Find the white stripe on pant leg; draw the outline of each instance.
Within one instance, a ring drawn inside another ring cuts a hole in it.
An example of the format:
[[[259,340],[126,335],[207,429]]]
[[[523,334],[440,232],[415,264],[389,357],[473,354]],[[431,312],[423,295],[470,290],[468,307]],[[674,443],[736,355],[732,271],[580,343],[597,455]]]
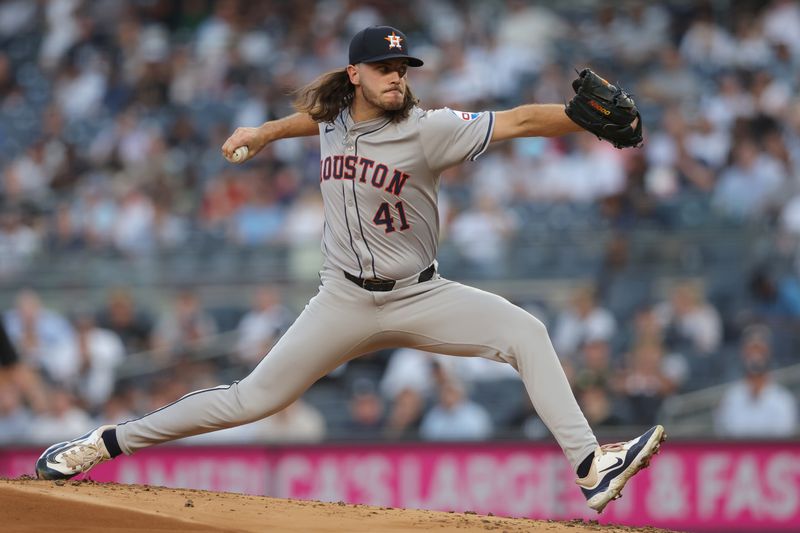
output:
[[[178,439],[247,423],[254,414],[244,412],[237,397],[239,381],[230,384],[192,392],[171,403],[140,418],[126,422],[117,426],[117,439],[123,452],[129,455],[140,449]],[[263,417],[259,412],[253,420]]]
[[[181,397],[179,399],[164,406],[148,413],[142,416],[123,423],[119,425],[121,425],[140,420],[146,417],[156,413],[173,405],[191,396],[201,393],[215,390],[228,389],[233,385],[220,385],[213,387],[199,390],[188,393]],[[233,383],[234,384],[238,383],[238,380]]]

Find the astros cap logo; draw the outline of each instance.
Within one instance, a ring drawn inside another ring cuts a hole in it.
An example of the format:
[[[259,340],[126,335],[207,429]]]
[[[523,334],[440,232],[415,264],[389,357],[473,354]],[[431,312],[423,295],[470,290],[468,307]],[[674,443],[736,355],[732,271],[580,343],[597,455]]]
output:
[[[408,54],[409,46],[408,38],[402,31],[390,26],[371,26],[355,34],[350,42],[348,59],[351,66],[360,63],[370,63],[399,58],[406,59],[409,67],[419,67],[423,65],[423,61]]]
[[[402,49],[401,43],[403,39],[399,36],[394,33],[394,31],[389,35],[383,38],[389,42],[389,48],[397,48]]]

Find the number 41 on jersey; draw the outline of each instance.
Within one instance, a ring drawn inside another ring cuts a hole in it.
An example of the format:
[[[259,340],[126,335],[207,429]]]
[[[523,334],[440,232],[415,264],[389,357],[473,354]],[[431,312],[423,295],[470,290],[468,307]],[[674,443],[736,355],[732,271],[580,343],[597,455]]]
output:
[[[400,201],[394,204],[394,205],[400,224],[398,228],[395,228],[395,224],[391,206],[388,202],[383,202],[379,207],[372,221],[377,225],[384,225],[385,233],[389,233],[393,232],[397,229],[401,231],[408,230],[410,226],[407,221],[403,202]]]

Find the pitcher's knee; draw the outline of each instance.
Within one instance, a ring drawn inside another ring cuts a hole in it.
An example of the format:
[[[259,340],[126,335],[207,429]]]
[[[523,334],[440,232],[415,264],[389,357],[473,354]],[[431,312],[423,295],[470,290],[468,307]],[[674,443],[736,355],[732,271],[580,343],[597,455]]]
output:
[[[546,325],[540,320],[535,317],[530,316],[528,320],[528,328],[531,334],[539,339],[545,338],[549,338],[549,334]]]
[[[527,314],[518,320],[514,321],[512,326],[513,331],[509,333],[509,339],[513,339],[511,342],[510,351],[515,361],[513,364],[518,368],[523,360],[538,357],[546,357],[549,353],[553,353],[552,346],[546,326],[539,319]]]
[[[514,332],[514,336],[525,340],[522,342],[529,342],[531,341],[540,342],[545,339],[549,339],[549,334],[546,327],[543,322],[528,313],[524,313],[524,315],[519,316],[517,320],[511,321]]]

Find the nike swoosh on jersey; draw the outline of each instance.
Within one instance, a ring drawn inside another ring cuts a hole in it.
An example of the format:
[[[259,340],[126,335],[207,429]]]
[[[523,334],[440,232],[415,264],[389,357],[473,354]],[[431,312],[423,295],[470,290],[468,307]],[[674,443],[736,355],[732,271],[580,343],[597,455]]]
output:
[[[325,133],[328,133],[334,130],[335,128],[335,127],[330,125],[326,125],[325,129]]]
[[[616,459],[616,463],[610,466],[598,471],[598,473],[602,473],[615,468],[622,464],[624,462],[622,458],[617,457]]]

